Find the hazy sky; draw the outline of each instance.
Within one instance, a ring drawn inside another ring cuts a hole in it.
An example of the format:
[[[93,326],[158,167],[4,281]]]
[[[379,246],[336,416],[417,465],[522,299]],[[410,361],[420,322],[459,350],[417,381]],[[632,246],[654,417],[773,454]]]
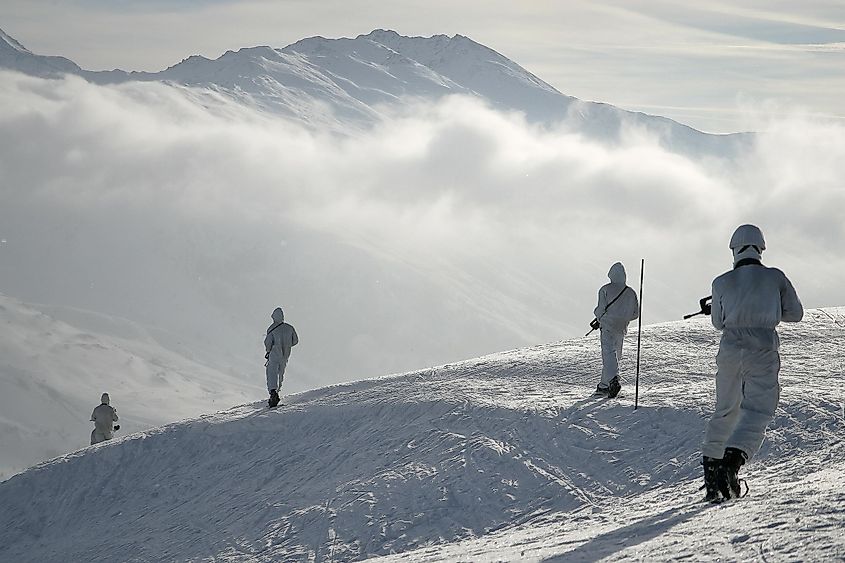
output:
[[[714,133],[762,128],[765,124],[755,120],[745,108],[767,104],[770,113],[788,113],[795,105],[811,113],[845,121],[845,2],[838,0],[758,0],[698,2],[647,0],[489,1],[417,0],[392,2],[369,0],[252,0],[239,2],[224,0],[157,0],[141,2],[110,0],[6,0],[0,4],[0,27],[36,53],[65,55],[87,69],[161,70],[194,53],[215,59],[226,50],[261,44],[282,47],[306,36],[355,36],[379,28],[391,28],[404,35],[463,34],[504,54],[568,95],[667,116]]]

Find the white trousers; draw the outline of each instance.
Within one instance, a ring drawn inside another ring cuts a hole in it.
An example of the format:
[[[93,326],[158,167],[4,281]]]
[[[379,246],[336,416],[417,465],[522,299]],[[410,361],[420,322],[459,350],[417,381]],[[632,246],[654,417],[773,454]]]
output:
[[[113,435],[113,432],[104,432],[93,429],[91,435],[91,445],[112,439]]]
[[[602,328],[600,334],[601,349],[603,366],[602,368],[601,387],[607,387],[612,379],[619,376],[619,363],[622,357],[622,350],[625,333],[624,331],[614,330]]]
[[[274,389],[280,391],[284,378],[284,374],[287,361],[283,358],[274,358],[271,354],[266,366],[266,377],[268,393]]]
[[[773,418],[779,401],[780,389],[778,378],[780,359],[778,350],[747,350],[740,348],[722,346],[717,356],[716,403],[712,417],[708,422],[702,447],[702,455],[717,459],[722,459],[726,446],[740,449],[751,459],[760,449],[767,425]]]

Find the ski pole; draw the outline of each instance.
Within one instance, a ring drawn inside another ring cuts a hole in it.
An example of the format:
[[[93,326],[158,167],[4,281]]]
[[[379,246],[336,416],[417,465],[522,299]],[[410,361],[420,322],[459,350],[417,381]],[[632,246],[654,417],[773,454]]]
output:
[[[643,279],[644,259],[641,259],[641,272],[640,283],[639,300],[638,323],[637,354],[635,388],[635,403],[634,410],[638,409],[638,393],[640,364],[641,342],[642,319]]]

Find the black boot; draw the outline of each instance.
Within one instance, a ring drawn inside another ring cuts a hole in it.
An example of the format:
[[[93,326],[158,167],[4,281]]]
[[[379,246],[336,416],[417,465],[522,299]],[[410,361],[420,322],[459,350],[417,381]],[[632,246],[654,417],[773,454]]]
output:
[[[270,391],[270,396],[268,400],[268,404],[270,408],[274,408],[275,407],[279,404],[280,400],[277,390],[274,389]]]
[[[608,398],[615,398],[621,390],[621,385],[619,381],[618,377],[614,377],[609,383],[608,388]]]
[[[729,446],[725,451],[723,459],[722,469],[719,475],[719,489],[726,498],[738,498],[741,496],[740,492],[740,482],[738,478],[738,474],[740,467],[744,464],[747,459],[747,455],[741,450]]]
[[[718,480],[718,475],[722,468],[722,460],[704,456],[702,462],[704,474],[704,488],[706,488],[706,493],[705,500],[711,502],[716,503],[720,502],[725,498],[720,491]]]

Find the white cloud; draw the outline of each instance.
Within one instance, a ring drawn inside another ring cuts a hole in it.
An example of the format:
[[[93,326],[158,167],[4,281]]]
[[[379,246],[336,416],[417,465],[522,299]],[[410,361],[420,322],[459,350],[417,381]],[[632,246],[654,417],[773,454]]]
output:
[[[484,353],[582,334],[591,317],[595,293],[612,261],[624,260],[634,285],[641,256],[646,259],[645,323],[678,319],[709,291],[710,280],[731,264],[727,242],[735,225],[758,222],[770,241],[766,259],[788,272],[808,306],[842,305],[836,278],[842,270],[845,127],[796,115],[773,121],[755,149],[739,162],[695,161],[666,151],[641,131],[629,130],[620,146],[607,146],[564,131],[542,129],[463,97],[410,106],[368,133],[347,138],[311,133],[294,124],[186,90],[153,83],[98,87],[73,78],[55,82],[2,73],[0,77],[0,238],[0,291],[26,300],[59,303],[121,315],[173,332],[215,361],[223,361],[247,377],[261,379],[261,335],[271,309],[280,303],[303,337],[292,362],[289,389],[421,367]]]

